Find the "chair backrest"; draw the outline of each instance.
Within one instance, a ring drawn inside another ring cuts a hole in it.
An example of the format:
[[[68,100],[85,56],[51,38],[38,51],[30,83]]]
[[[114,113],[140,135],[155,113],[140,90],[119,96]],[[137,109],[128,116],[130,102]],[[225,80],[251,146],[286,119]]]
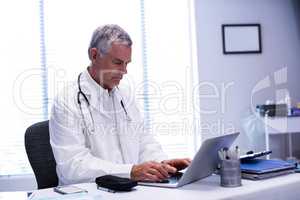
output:
[[[58,179],[56,171],[56,164],[53,153],[50,143],[49,132],[49,120],[45,121],[34,124],[27,129],[25,133],[25,146],[27,155],[32,168],[35,175],[38,186],[38,189],[48,188],[50,187],[54,187],[58,185]]]

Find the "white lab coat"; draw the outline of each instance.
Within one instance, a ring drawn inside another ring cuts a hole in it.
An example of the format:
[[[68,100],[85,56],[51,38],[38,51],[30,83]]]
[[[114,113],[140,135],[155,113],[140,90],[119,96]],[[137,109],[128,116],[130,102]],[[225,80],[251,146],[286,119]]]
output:
[[[131,167],[135,164],[153,160],[159,162],[167,158],[161,147],[151,134],[147,133],[144,129],[142,117],[132,97],[122,91],[116,88],[109,92],[101,87],[92,79],[87,70],[82,73],[80,80],[81,89],[87,97],[90,103],[91,116],[88,110],[87,103],[81,95],[80,98],[84,115],[81,114],[77,100],[78,87],[77,80],[72,84],[60,92],[55,99],[53,105],[49,124],[50,136],[50,140],[57,166],[57,172],[60,185],[94,181],[96,177],[107,174],[111,174],[126,177],[130,177]],[[94,120],[95,131],[91,133],[87,131],[92,129],[92,120]],[[121,101],[123,101],[126,111],[122,108]],[[87,126],[83,125],[85,121]]]

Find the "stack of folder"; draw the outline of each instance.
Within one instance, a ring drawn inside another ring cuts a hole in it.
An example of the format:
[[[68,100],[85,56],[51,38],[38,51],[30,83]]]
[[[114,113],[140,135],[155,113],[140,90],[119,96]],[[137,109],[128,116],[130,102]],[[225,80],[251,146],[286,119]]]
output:
[[[269,159],[271,160],[263,159],[249,159],[241,162],[241,166],[242,178],[255,180],[259,180],[272,177],[286,174],[293,173],[296,166],[294,163],[286,162],[288,161],[279,160],[275,160]]]

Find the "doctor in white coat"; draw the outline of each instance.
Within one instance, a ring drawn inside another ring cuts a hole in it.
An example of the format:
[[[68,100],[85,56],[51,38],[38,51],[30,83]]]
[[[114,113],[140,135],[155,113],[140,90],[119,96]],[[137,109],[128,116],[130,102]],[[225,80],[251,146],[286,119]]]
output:
[[[177,159],[167,160],[167,156],[162,150],[160,144],[155,140],[151,134],[144,130],[143,121],[132,95],[118,87],[120,81],[127,72],[127,66],[131,59],[131,50],[132,42],[130,37],[122,28],[117,25],[105,25],[96,29],[93,34],[88,51],[89,57],[91,62],[89,67],[78,76],[76,81],[63,89],[56,97],[53,104],[49,126],[50,132],[50,140],[57,166],[57,172],[60,185],[94,181],[96,177],[108,174],[131,178],[134,180],[139,180],[158,181],[167,178],[170,174],[187,167],[190,163],[190,159]]]

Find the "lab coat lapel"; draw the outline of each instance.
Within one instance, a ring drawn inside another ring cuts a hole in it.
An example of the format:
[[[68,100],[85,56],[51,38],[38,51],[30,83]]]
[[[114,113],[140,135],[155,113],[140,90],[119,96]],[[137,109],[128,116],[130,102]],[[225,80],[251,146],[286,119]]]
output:
[[[123,159],[125,163],[137,163],[138,161],[138,150],[139,146],[137,142],[138,141],[136,137],[135,133],[131,132],[128,131],[128,127],[130,124],[130,122],[124,118],[124,113],[125,113],[124,109],[121,105],[122,95],[121,97],[119,89],[115,89],[114,91],[116,107],[117,113],[117,117],[118,131],[117,133],[120,139],[120,144],[122,149]]]
[[[120,141],[120,146],[122,153],[124,163],[138,163],[138,150],[139,146],[137,142],[137,137],[136,133],[128,132],[128,128],[129,122],[124,117],[124,110],[121,105],[122,96],[119,91],[120,90],[116,88],[112,91],[112,95],[114,95],[116,117],[117,123],[117,133],[119,137]],[[109,95],[107,90],[105,90],[94,81],[89,74],[87,70],[83,72],[81,82],[81,86],[83,91],[86,95],[89,100],[91,107],[95,109],[103,115],[108,118],[112,119],[113,113],[109,113],[105,111],[105,103],[108,99],[104,99]]]

